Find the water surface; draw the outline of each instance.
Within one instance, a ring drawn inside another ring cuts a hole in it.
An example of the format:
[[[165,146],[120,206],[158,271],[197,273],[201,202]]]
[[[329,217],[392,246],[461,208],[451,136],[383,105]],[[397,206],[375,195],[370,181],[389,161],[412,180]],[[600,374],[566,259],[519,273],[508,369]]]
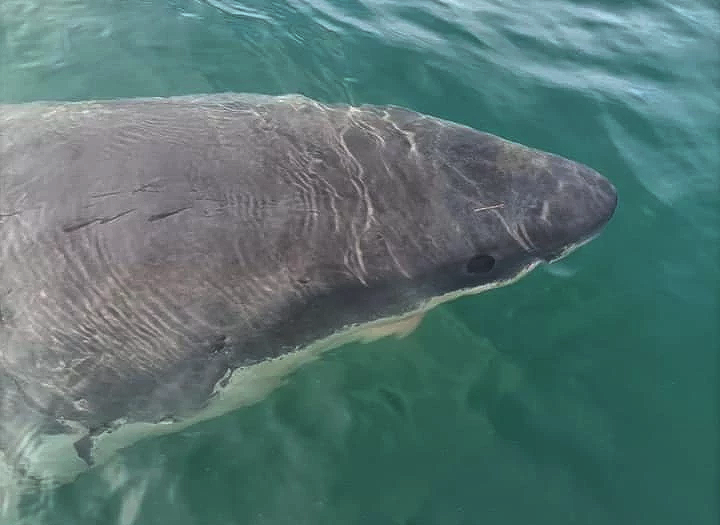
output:
[[[645,0],[640,2],[545,0],[245,0],[2,0],[0,7],[0,101],[74,100],[232,91],[276,94],[299,93],[327,102],[397,104],[459,122],[589,164],[612,180],[621,195],[617,214],[602,236],[564,261],[536,272],[516,285],[458,301],[433,312],[410,338],[343,347],[299,372],[264,402],[173,435],[142,442],[68,485],[25,500],[19,518],[0,518],[0,523],[79,524],[275,525],[280,524],[474,525],[479,524],[714,524],[718,522],[718,401],[720,194],[720,17],[715,0]]]

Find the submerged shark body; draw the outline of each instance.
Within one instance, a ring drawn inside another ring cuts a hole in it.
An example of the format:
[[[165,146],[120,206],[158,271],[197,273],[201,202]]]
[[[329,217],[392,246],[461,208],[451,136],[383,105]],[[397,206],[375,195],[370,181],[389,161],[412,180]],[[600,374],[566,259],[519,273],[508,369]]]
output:
[[[543,261],[553,261],[596,236],[616,208],[616,191],[606,179],[583,165],[462,126],[397,107],[324,105],[303,97],[226,94],[79,103],[38,103],[0,107],[0,478],[63,482],[146,435],[175,430],[257,400],[279,384],[284,376],[324,350],[357,338],[373,338],[410,330],[425,311],[446,300],[513,282]]]

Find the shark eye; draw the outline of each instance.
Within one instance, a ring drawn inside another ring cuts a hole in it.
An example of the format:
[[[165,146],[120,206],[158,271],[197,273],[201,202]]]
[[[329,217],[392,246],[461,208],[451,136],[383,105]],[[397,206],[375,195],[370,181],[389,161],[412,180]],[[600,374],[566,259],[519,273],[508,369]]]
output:
[[[469,260],[466,265],[466,269],[468,273],[475,274],[481,274],[490,272],[493,268],[495,264],[495,258],[489,255],[476,255]]]

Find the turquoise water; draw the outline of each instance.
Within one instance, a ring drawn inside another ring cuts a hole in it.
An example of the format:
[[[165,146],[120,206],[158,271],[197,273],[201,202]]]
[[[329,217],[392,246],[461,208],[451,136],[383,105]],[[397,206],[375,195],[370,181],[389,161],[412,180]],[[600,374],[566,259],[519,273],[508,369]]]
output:
[[[459,122],[589,164],[615,182],[621,198],[617,214],[601,237],[560,263],[539,270],[513,286],[456,301],[433,312],[409,338],[343,347],[303,369],[264,402],[173,435],[142,442],[64,487],[30,497],[9,524],[293,524],[462,525],[489,524],[714,524],[718,522],[720,290],[720,17],[716,0],[575,1],[475,0],[173,0],[1,0],[0,5],[0,101],[72,100],[230,91],[278,94],[296,92],[328,102],[397,104]]]

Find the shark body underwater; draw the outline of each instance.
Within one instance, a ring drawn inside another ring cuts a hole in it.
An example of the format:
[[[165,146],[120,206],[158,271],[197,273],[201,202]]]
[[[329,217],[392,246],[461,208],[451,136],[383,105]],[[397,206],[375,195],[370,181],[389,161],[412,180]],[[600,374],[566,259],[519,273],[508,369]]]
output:
[[[0,106],[0,483],[64,483],[146,435],[170,432],[259,400],[282,382],[283,378],[322,351],[348,341],[407,331],[426,310],[446,300],[511,283],[539,264],[556,260],[596,236],[613,214],[617,200],[615,188],[599,174],[583,165],[453,123],[394,106],[324,105],[304,97],[224,94],[68,103],[36,103]]]

